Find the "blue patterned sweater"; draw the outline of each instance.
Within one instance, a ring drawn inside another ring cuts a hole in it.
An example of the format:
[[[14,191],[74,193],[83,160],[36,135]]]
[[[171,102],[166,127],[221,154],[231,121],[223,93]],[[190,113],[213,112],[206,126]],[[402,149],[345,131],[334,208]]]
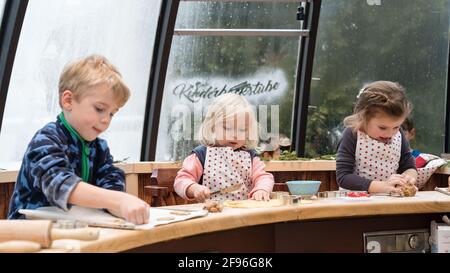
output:
[[[8,219],[18,219],[24,217],[17,210],[22,209],[33,209],[44,206],[56,206],[67,211],[71,206],[68,202],[69,196],[77,184],[81,181],[82,171],[81,149],[82,143],[66,129],[58,116],[56,122],[49,123],[37,132],[29,144],[24,156],[10,203],[8,215]],[[98,138],[86,144],[90,151],[89,156],[89,183],[107,189],[124,191],[125,185],[125,176],[123,171],[113,165],[113,160],[105,140]]]

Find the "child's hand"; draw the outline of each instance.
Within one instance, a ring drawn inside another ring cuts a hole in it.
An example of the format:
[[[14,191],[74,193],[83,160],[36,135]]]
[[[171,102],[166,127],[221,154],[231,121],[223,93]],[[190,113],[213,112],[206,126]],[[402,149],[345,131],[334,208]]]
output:
[[[386,181],[388,185],[388,187],[392,188],[398,188],[394,191],[396,192],[400,191],[399,187],[403,187],[407,185],[408,184],[408,180],[405,175],[399,174],[392,174],[388,180]]]
[[[254,192],[251,199],[253,199],[259,201],[269,201],[270,197],[268,192],[264,190],[258,190]]]
[[[408,175],[404,173],[404,174],[399,175],[402,176],[407,185],[408,184],[411,185],[415,185],[416,183],[416,178],[412,176]]]
[[[123,197],[120,201],[119,210],[118,212],[120,217],[124,218],[127,221],[131,222],[135,224],[144,224],[148,223],[149,219],[149,215],[150,207],[146,202],[132,195],[124,193]]]
[[[188,189],[188,190],[190,193],[189,195],[197,201],[202,203],[207,199],[208,199],[210,195],[210,189],[202,185],[196,184],[192,184]]]
[[[416,181],[417,181],[415,177],[412,177],[408,175],[404,174],[403,175],[405,178],[407,182],[407,184],[411,185],[409,186],[414,186],[414,187],[417,193],[418,189],[419,190],[416,185]]]

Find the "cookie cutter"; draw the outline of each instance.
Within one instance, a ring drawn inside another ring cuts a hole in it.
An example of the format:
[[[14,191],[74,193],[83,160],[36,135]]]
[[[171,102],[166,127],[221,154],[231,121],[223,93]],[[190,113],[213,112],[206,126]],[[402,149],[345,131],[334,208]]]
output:
[[[273,191],[275,192],[271,192],[270,197],[270,199],[273,199],[284,200],[284,196],[289,196],[289,192],[281,191]]]
[[[283,204],[286,205],[299,205],[301,203],[302,197],[303,196],[297,195],[284,195],[283,198]]]

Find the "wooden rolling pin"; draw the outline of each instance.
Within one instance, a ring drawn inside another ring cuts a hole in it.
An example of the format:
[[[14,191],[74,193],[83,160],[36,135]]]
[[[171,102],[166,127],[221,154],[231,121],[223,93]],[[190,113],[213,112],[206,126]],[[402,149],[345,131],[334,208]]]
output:
[[[0,242],[13,241],[11,240],[29,241],[39,243],[42,248],[46,248],[50,247],[53,240],[62,239],[91,240],[97,240],[99,236],[99,230],[95,228],[64,229],[52,228],[52,221],[48,220],[0,220]]]
[[[36,252],[40,250],[41,250],[41,245],[38,243],[30,241],[14,240],[13,241],[9,241],[0,243],[0,253],[25,253]]]

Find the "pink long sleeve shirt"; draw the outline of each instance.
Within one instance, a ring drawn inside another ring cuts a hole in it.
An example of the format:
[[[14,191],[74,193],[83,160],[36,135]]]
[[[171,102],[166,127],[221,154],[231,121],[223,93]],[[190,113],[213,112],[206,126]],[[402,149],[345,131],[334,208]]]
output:
[[[176,179],[175,177],[174,188],[175,192],[181,197],[188,200],[193,200],[186,195],[188,187],[195,183],[199,183],[200,179],[203,174],[203,167],[201,163],[196,154],[192,154],[184,160],[182,167],[178,172]],[[265,165],[258,157],[254,157],[252,161],[252,169],[251,174],[252,188],[248,195],[248,198],[251,198],[254,192],[258,190],[264,190],[269,193],[273,191],[274,181],[273,175],[269,173],[264,170]]]

